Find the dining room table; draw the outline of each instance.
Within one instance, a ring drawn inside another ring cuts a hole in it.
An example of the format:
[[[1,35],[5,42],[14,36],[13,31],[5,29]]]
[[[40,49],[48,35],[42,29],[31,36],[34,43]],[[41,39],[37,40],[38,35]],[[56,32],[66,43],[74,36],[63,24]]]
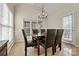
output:
[[[33,34],[32,37],[36,38],[35,41],[36,39],[36,44],[37,50],[37,54],[40,55],[40,41],[44,40],[45,39],[40,39],[41,37],[45,37],[46,35],[46,33],[41,33],[43,34]]]

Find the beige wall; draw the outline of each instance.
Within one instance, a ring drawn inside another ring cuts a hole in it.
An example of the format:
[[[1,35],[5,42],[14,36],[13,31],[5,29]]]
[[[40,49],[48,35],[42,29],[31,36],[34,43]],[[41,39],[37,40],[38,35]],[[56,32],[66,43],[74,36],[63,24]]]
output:
[[[79,36],[79,25],[78,27],[79,23],[78,25],[79,19],[78,21],[79,17],[79,4],[66,4],[64,5],[60,8],[59,8],[53,12],[50,12],[50,10],[54,10],[52,8],[46,11],[48,11],[48,19],[47,20],[43,20],[43,28],[47,28],[58,29],[62,28],[62,17],[69,14],[70,13],[77,13],[77,15],[75,19],[75,26],[76,32],[75,30],[76,34],[75,33],[76,37],[73,41],[73,44],[78,45],[79,45],[79,38],[78,40]],[[39,8],[26,4],[28,5],[23,4],[25,5],[21,5],[16,8],[15,17],[15,38],[16,42],[20,42],[23,41],[22,33],[21,30],[23,27],[23,19],[24,17],[28,17],[34,20],[38,18],[37,17],[36,15],[40,12],[40,9]]]
[[[74,44],[78,46],[79,46],[79,22],[78,24],[79,20],[79,4],[68,4],[66,5],[65,5],[61,8],[55,11],[50,13],[48,21],[48,28],[62,28],[62,17],[68,15],[70,13],[74,13],[75,14],[76,12],[75,21],[75,25],[74,23],[75,27],[75,31],[77,33],[73,35],[75,36],[76,34],[75,40],[74,38],[72,44]]]
[[[26,4],[24,4],[19,6],[18,6],[14,9],[16,10],[15,13],[15,41],[18,42],[22,42],[24,40],[23,37],[22,33],[23,25],[23,19],[26,18],[30,18],[33,22],[33,20],[37,20],[37,16],[40,11],[40,9],[36,7]]]
[[[8,6],[11,11],[11,13],[12,11],[14,15],[14,6],[11,4],[7,3]]]
[[[65,5],[60,8],[57,10],[53,12],[50,12],[48,19],[49,18],[48,24],[48,28],[61,28],[62,27],[61,24],[62,26],[61,20],[62,22],[62,17],[70,13],[78,11],[78,9],[77,5],[73,5],[70,4],[66,5]],[[51,8],[51,10],[52,10],[52,9]],[[53,24],[54,24],[54,25],[53,26]],[[51,25],[51,26],[50,27],[50,25]]]

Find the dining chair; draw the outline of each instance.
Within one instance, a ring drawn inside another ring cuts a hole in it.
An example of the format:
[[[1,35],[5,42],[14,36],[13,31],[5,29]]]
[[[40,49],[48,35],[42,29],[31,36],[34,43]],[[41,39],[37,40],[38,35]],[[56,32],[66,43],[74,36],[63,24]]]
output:
[[[58,49],[59,47],[61,52],[61,50],[62,38],[64,30],[62,29],[57,29],[57,32],[55,40],[55,44],[53,45],[55,45],[55,49],[54,49],[56,53],[56,48],[58,45]]]
[[[41,33],[40,31],[41,37],[37,38],[40,40],[38,41],[43,41],[43,40],[45,37],[45,33],[46,33],[45,29],[41,29]]]
[[[22,29],[23,37],[24,37],[25,47],[25,56],[27,56],[27,47],[32,47],[36,45],[35,41],[33,40],[28,41],[27,38],[27,36],[24,29]]]
[[[53,47],[52,48],[52,54],[54,54],[54,45],[56,33],[56,29],[47,29],[47,34],[44,40],[40,42],[40,45],[45,48],[45,56],[47,56],[47,48]]]
[[[41,29],[41,33],[45,33],[45,29]]]
[[[39,31],[38,29],[32,29],[32,34],[36,34],[37,35]]]
[[[36,39],[38,38],[35,35],[38,35],[39,31],[38,29],[32,29],[32,38],[36,42],[36,45],[34,47],[37,48],[37,42]],[[34,36],[33,36],[34,35]]]

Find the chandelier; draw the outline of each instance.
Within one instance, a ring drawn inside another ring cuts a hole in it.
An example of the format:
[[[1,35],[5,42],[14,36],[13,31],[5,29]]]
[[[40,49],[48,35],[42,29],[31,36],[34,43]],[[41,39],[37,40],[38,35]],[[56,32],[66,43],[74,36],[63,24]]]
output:
[[[39,19],[46,19],[48,15],[47,12],[44,7],[44,6],[43,2],[42,5],[41,12],[38,16]]]

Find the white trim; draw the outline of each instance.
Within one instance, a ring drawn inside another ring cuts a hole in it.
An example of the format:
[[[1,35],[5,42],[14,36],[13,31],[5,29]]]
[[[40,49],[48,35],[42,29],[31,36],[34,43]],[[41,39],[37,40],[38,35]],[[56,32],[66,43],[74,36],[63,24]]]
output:
[[[9,53],[14,44],[14,40],[12,40],[12,41],[8,43],[8,47],[7,50],[8,48],[8,53]]]
[[[63,41],[63,42],[76,46],[74,47],[79,47],[79,45],[73,44],[75,43],[71,43],[67,41]]]
[[[79,45],[74,45],[77,47],[79,47]]]

